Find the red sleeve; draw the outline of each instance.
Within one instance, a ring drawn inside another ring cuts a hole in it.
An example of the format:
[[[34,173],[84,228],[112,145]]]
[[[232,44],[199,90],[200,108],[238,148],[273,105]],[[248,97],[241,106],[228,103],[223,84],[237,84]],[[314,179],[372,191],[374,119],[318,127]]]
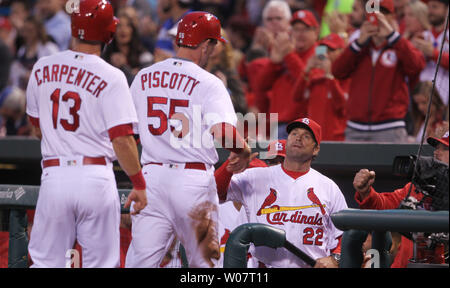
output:
[[[294,79],[303,76],[303,72],[306,66],[304,62],[296,52],[295,51],[286,55],[283,60],[283,64],[284,64],[291,75]]]
[[[283,67],[281,64],[277,64],[273,63],[267,58],[260,58],[251,62],[260,61],[265,65],[259,66],[259,69],[251,68],[249,66],[249,71],[255,72],[254,80],[256,83],[255,87],[251,87],[257,89],[254,91],[270,91],[274,83],[278,78]],[[265,60],[265,62],[261,61]]]
[[[36,118],[34,117],[28,116],[29,118],[30,123],[34,126],[38,128],[40,128],[39,119],[40,118]]]
[[[337,238],[338,239],[338,243],[337,246],[333,249],[331,249],[331,253],[334,254],[341,254],[341,245],[342,235]]]
[[[124,125],[120,125],[110,128],[108,131],[109,137],[111,141],[118,137],[123,136],[133,135],[134,134],[133,131],[132,124],[122,124]]]
[[[345,79],[350,77],[353,72],[356,68],[359,62],[359,58],[365,53],[363,50],[368,48],[364,48],[358,45],[356,40],[349,45],[333,63],[332,68],[332,74],[338,79]]]
[[[449,53],[447,52],[443,52],[442,55],[440,65],[444,68],[448,70],[449,70]],[[432,59],[437,63],[437,62],[439,59],[439,50],[435,48]]]
[[[341,87],[337,79],[329,79],[328,84],[329,88],[331,92],[332,98],[333,107],[336,114],[340,117],[344,117],[345,113],[346,99],[344,90]]]
[[[215,172],[214,174],[216,182],[218,195],[221,202],[225,201],[227,197],[227,193],[229,185],[231,181],[233,174],[227,171],[226,168],[229,162],[227,159]]]
[[[412,184],[410,182],[402,188],[396,190],[393,192],[381,193],[377,193],[372,187],[370,193],[364,200],[361,200],[358,190],[355,194],[355,201],[359,204],[361,209],[373,209],[377,210],[396,209],[398,208],[401,202],[407,195]],[[414,190],[414,186],[411,193],[413,193],[415,189]]]
[[[221,142],[221,147],[229,151],[236,153],[240,153],[246,145],[245,141],[242,137],[237,131],[235,127],[227,123],[221,123],[221,131],[213,131],[213,133],[212,133],[214,137],[217,141]],[[215,135],[215,132],[219,132],[221,134],[219,135]]]
[[[392,46],[395,50],[403,71],[406,75],[410,76],[414,76],[421,72],[425,68],[426,64],[425,58],[422,52],[412,45],[412,43],[406,39],[400,36],[396,39],[394,39],[397,34],[392,35],[394,36],[389,37],[389,43],[393,42]]]

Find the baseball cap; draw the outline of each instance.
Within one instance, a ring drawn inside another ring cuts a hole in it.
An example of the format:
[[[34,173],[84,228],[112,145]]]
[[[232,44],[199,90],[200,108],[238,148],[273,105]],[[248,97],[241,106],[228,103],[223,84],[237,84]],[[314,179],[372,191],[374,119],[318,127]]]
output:
[[[293,14],[291,21],[291,25],[295,23],[296,22],[300,21],[302,22],[309,27],[319,27],[319,24],[316,18],[312,12],[307,10],[299,10]]]
[[[249,163],[249,167],[247,168],[267,167],[269,166],[263,161],[257,158],[255,158]]]
[[[307,118],[301,118],[296,120],[295,120],[288,124],[289,125],[285,128],[288,134],[295,128],[304,128],[310,131],[313,135],[317,144],[320,145],[321,139],[321,127],[318,123],[311,119]]]
[[[286,140],[275,140],[269,144],[269,148],[267,153],[267,157],[272,157],[281,156],[285,157],[286,155]]]
[[[449,131],[447,131],[440,139],[435,137],[428,137],[427,140],[428,144],[429,144],[434,147],[435,147],[440,143],[446,146],[447,147],[449,147]]]
[[[391,13],[395,13],[395,9],[394,2],[393,0],[379,0],[380,2],[380,7],[381,7],[387,10]]]
[[[12,26],[10,22],[7,17],[0,16],[0,29],[4,29],[8,31],[10,31],[12,28]]]
[[[346,47],[346,43],[345,42],[338,34],[332,33],[327,36],[319,41],[319,45],[325,45],[331,49],[333,50]]]

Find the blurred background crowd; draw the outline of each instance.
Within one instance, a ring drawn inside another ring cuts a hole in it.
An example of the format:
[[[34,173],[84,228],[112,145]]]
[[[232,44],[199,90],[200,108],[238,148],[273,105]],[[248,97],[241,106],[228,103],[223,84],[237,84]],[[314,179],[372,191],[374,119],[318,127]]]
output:
[[[423,130],[427,137],[448,129],[449,44],[445,21],[448,13],[448,0],[382,0],[380,12],[374,21],[367,12],[367,0],[288,0],[284,1],[248,0],[110,0],[120,21],[114,39],[103,51],[103,59],[122,70],[130,83],[140,69],[174,55],[176,48],[174,44],[177,23],[182,16],[193,10],[209,11],[221,20],[227,44],[218,44],[206,68],[222,80],[229,91],[236,111],[243,114],[278,113],[278,139],[286,138],[285,125],[296,118],[309,117],[317,121],[323,128],[323,141],[351,141],[409,143],[420,143]],[[0,0],[0,138],[12,135],[33,135],[25,113],[26,88],[33,64],[40,58],[71,47],[70,15],[66,13],[66,0]],[[436,66],[439,66],[428,126],[424,122]],[[261,140],[268,135],[250,135]],[[441,56],[439,51],[443,42],[444,52]],[[271,126],[268,120],[263,125]]]

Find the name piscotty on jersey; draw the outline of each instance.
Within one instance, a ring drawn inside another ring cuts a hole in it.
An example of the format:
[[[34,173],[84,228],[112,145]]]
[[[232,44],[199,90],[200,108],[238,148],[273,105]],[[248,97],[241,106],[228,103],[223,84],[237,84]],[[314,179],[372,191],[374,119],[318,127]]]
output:
[[[140,76],[142,89],[144,92],[146,89],[159,88],[159,87],[171,89],[183,92],[190,96],[192,95],[194,88],[196,88],[200,82],[194,78],[188,75],[175,72],[161,71],[153,71],[155,72],[144,73]]]

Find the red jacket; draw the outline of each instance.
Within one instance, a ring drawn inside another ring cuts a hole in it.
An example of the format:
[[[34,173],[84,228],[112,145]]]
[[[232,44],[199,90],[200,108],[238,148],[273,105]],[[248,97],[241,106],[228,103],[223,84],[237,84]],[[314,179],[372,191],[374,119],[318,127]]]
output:
[[[285,56],[283,62],[279,64],[272,63],[269,58],[261,58],[253,61],[263,65],[260,69],[250,69],[255,72],[256,81],[258,84],[258,91],[256,91],[257,103],[268,103],[268,113],[278,113],[278,122],[289,122],[302,117],[306,117],[307,111],[307,103],[302,101],[300,102],[294,100],[294,95],[292,91],[294,85],[303,78],[303,71],[309,58],[315,54],[315,46],[314,46],[304,53],[292,52]],[[259,107],[264,105],[256,104]]]
[[[356,202],[359,204],[361,209],[373,209],[380,210],[393,209],[397,209],[402,201],[407,195],[412,184],[410,182],[402,188],[390,193],[377,193],[372,187],[369,195],[362,202],[361,200],[359,192],[356,192],[355,197]],[[413,242],[407,238],[402,236],[401,243],[398,251],[390,268],[406,268],[409,262],[409,259],[413,258]],[[410,195],[420,201],[423,196],[421,193],[416,193],[414,185],[412,187]]]
[[[371,43],[362,47],[355,41],[349,45],[333,64],[332,71],[335,77],[339,79],[352,78],[349,93],[349,98],[347,108],[349,120],[360,125],[357,129],[364,130],[380,130],[386,128],[406,127],[404,122],[398,120],[403,120],[407,113],[409,101],[408,88],[404,77],[417,75],[425,66],[425,59],[422,53],[407,40],[401,37],[398,32],[394,32],[388,39],[387,44],[378,49]],[[377,53],[380,53],[374,66],[371,61],[376,58]],[[386,122],[397,126],[387,126]],[[385,124],[377,127],[376,124]]]
[[[322,127],[322,141],[345,141],[345,131],[347,119],[346,105],[348,94],[348,88],[350,83],[349,79],[340,81],[335,79],[330,79],[325,77],[325,71],[315,68],[310,71],[306,81],[302,81],[299,88],[294,87],[295,97],[296,100],[301,101],[305,99],[307,103],[307,117],[315,120]]]

